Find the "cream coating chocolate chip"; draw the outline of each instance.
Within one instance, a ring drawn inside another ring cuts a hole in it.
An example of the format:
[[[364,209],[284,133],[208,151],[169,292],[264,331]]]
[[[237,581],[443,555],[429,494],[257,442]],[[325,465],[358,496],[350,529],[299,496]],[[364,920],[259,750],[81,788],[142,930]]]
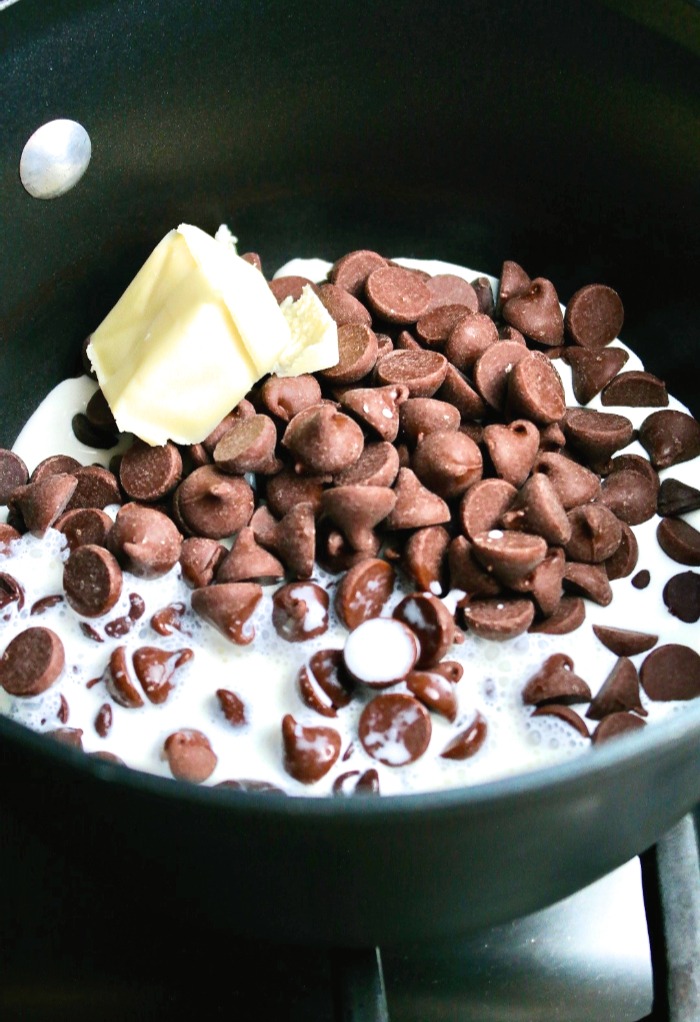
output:
[[[451,516],[449,508],[445,501],[422,484],[415,473],[410,468],[400,468],[394,488],[396,502],[393,509],[385,520],[385,528],[392,530],[415,528],[449,522]]]
[[[367,443],[358,459],[354,464],[337,475],[334,480],[337,486],[355,485],[386,486],[392,486],[397,476],[400,466],[399,455],[396,449],[391,443],[382,441],[373,443]]]
[[[540,441],[539,431],[533,423],[524,419],[518,419],[508,424],[496,424],[488,425],[484,428],[483,439],[498,477],[518,488],[527,480],[538,453]]]
[[[88,544],[102,546],[106,545],[107,536],[112,527],[112,519],[101,509],[92,508],[88,509],[76,509],[63,513],[54,523],[53,527],[65,536],[69,548],[72,552],[80,546]]]
[[[246,723],[246,709],[243,700],[235,693],[226,689],[217,689],[216,694],[217,700],[222,714],[229,724],[233,727],[240,727]]]
[[[123,568],[142,578],[155,578],[164,575],[179,561],[182,545],[182,537],[173,523],[165,514],[152,508],[131,503],[121,506],[107,540],[108,548],[116,557]]]
[[[472,599],[462,607],[465,623],[472,632],[482,638],[498,641],[514,638],[528,630],[534,618],[535,606],[529,599],[506,599],[492,598],[490,599]]]
[[[571,447],[593,468],[605,466],[612,454],[629,444],[633,436],[633,426],[629,419],[620,415],[587,409],[569,408],[562,422],[562,428]]]
[[[228,552],[224,546],[215,540],[202,537],[192,537],[183,541],[179,560],[183,579],[191,588],[197,588],[208,585],[212,582],[223,559],[227,556]],[[221,581],[235,581],[232,579],[221,579]]]
[[[270,376],[261,387],[260,394],[260,399],[265,409],[283,422],[287,423],[299,412],[306,408],[319,403],[322,397],[320,384],[312,374],[303,374],[296,377],[286,377]]]
[[[396,693],[378,695],[364,708],[359,723],[359,736],[365,751],[373,758],[390,767],[405,766],[418,760],[427,750],[432,732],[430,716],[425,707],[413,696]]]
[[[501,311],[503,319],[510,325],[515,327],[527,338],[549,346],[560,345],[563,339],[564,321],[556,291],[552,283],[544,278],[535,278],[526,290],[516,294],[504,301]]]
[[[337,615],[341,622],[348,630],[352,630],[364,621],[378,616],[393,592],[395,573],[391,565],[382,559],[374,558],[367,558],[349,569],[337,585],[334,603]]]
[[[348,705],[352,698],[352,682],[344,668],[343,651],[336,649],[318,650],[310,659],[308,664],[299,669],[297,680],[300,696],[305,705],[324,716],[336,717],[338,708]]]
[[[658,469],[666,468],[692,459],[700,455],[700,423],[690,415],[676,410],[665,409],[653,413],[645,419],[639,431],[639,441],[647,452],[654,467]]]
[[[378,772],[374,768],[370,768],[364,772],[356,771],[349,771],[340,775],[334,780],[332,789],[333,795],[343,797],[353,797],[357,795],[380,795]]]
[[[329,404],[319,404],[305,409],[294,417],[288,425],[282,439],[282,444],[290,450],[304,470],[319,474],[335,474],[352,465],[360,456],[364,443],[362,431],[355,421]]]
[[[551,703],[568,704],[591,702],[591,691],[587,683],[574,672],[572,659],[564,654],[557,653],[547,658],[542,666],[527,682],[522,692],[522,696],[524,704],[537,706]]]
[[[206,735],[195,729],[181,729],[168,736],[164,743],[164,754],[171,772],[176,779],[196,783],[201,783],[209,778],[216,768],[218,760]]]
[[[238,534],[230,551],[224,554],[223,558],[217,562],[218,566],[215,573],[217,583],[228,583],[250,581],[266,585],[281,580],[284,576],[284,568],[281,562],[256,541],[252,527],[244,527]]]
[[[319,513],[321,497],[327,476],[319,476],[299,475],[290,469],[283,469],[282,471],[267,479],[265,492],[268,505],[273,514],[279,518],[283,518],[290,510],[300,504],[305,503],[311,504],[314,514]]]
[[[343,652],[343,662],[348,674],[354,681],[372,688],[384,688],[403,680],[416,665],[420,652],[419,642],[414,631],[406,624],[394,618],[373,617],[364,621],[351,631],[346,641]]]
[[[543,620],[529,626],[528,631],[532,633],[560,635],[567,634],[577,629],[585,619],[585,605],[583,599],[577,597],[563,596],[554,612]]]
[[[663,517],[675,517],[695,510],[700,509],[700,490],[686,484],[676,479],[666,478],[660,485],[657,502],[657,513]]]
[[[475,557],[471,543],[464,536],[458,536],[452,540],[448,549],[448,563],[450,582],[451,587],[465,591],[471,597],[498,595],[501,591],[501,585],[495,577],[484,569]]]
[[[274,456],[277,440],[277,431],[273,420],[266,415],[256,414],[245,419],[241,419],[234,423],[218,442],[213,452],[214,463],[223,472],[234,474],[243,474],[247,472],[255,472],[263,474],[273,474],[281,468],[281,462]]]
[[[408,397],[408,388],[402,385],[390,385],[383,387],[355,388],[347,391],[339,397],[341,405],[353,413],[361,422],[370,427],[385,441],[393,442],[398,435],[400,418],[399,408]],[[344,471],[351,471],[352,466]]]
[[[644,721],[634,714],[625,712],[611,713],[602,719],[591,736],[592,744],[599,744],[624,734],[643,729],[646,725]]]
[[[313,582],[296,582],[282,586],[273,595],[272,621],[278,636],[289,642],[301,642],[324,633],[328,627],[328,618],[329,596],[325,589]]]
[[[52,526],[67,507],[77,487],[77,481],[74,475],[60,474],[53,474],[14,490],[7,500],[11,510],[17,510],[20,514],[27,530],[40,538]]]
[[[372,311],[378,316],[388,322],[402,324],[413,324],[430,308],[433,296],[425,281],[418,275],[402,267],[396,266],[384,266],[373,270],[368,276],[365,283],[365,294]]]
[[[470,371],[484,352],[498,341],[498,331],[490,316],[479,313],[462,317],[455,322],[446,339],[444,350],[445,355],[452,365],[462,372]]]
[[[593,624],[594,633],[604,646],[620,657],[628,657],[650,650],[658,641],[658,635],[640,632],[632,630]]]
[[[282,721],[282,734],[284,753],[284,768],[296,780],[306,784],[315,783],[328,773],[338,759],[341,748],[341,736],[334,730],[327,727],[305,726],[297,722],[291,714],[286,714]]]
[[[622,327],[624,316],[623,306],[618,294],[612,288],[599,284],[591,284],[583,287],[576,292],[567,303],[564,323],[566,331],[573,342],[583,347],[596,349],[604,347],[617,337]]]
[[[662,550],[673,560],[683,565],[700,566],[700,532],[688,523],[681,519],[673,518],[663,518],[657,528],[656,534],[658,543]]]
[[[620,523],[614,514],[606,506],[599,504],[587,504],[569,511],[568,518],[572,528],[571,536],[565,547],[567,556],[572,560],[593,564],[597,564],[610,558],[620,545],[622,533]]]
[[[70,510],[76,508],[96,508],[103,509],[108,506],[121,503],[122,497],[117,479],[113,473],[100,466],[89,466],[75,469],[72,473],[77,481],[76,487],[65,509]]]
[[[462,529],[466,536],[471,539],[478,533],[487,532],[498,525],[502,517],[512,504],[517,494],[515,487],[504,480],[496,479],[486,479],[476,483],[464,494],[459,509],[459,517]]]
[[[487,532],[477,533],[472,538],[474,554],[487,571],[500,580],[504,585],[508,586],[528,575],[544,560],[547,552],[547,543],[542,537],[523,532],[507,531],[493,529]]]
[[[515,497],[509,508],[501,517],[501,524],[508,529],[520,529],[543,537],[549,544],[557,546],[566,545],[571,537],[572,525],[554,487],[546,475],[539,473],[530,477]]]
[[[407,440],[415,444],[425,435],[437,431],[457,431],[460,425],[460,413],[451,403],[432,398],[410,398],[401,405],[399,412],[399,418],[402,431]]]
[[[143,699],[131,678],[126,647],[120,645],[112,651],[104,677],[104,682],[107,690],[117,704],[125,708],[138,708],[144,705]]]
[[[642,685],[649,698],[656,701],[685,700],[694,699],[700,695],[700,655],[690,647],[680,644],[666,644],[656,648],[645,658],[640,670],[640,677]]]
[[[508,375],[507,384],[506,411],[510,417],[524,417],[540,425],[547,425],[561,420],[566,410],[563,384],[559,375],[549,359],[539,352],[530,352],[528,356],[518,361]]]
[[[329,280],[338,287],[342,287],[356,298],[363,300],[365,283],[370,273],[374,270],[387,265],[387,260],[378,253],[371,250],[356,250],[348,253],[335,262],[329,273]]]
[[[27,485],[29,478],[29,473],[23,460],[12,451],[0,448],[0,505],[6,505],[11,494],[18,488]]]
[[[530,354],[525,346],[513,341],[502,341],[488,347],[474,364],[473,373],[474,382],[480,395],[489,405],[497,410],[502,411],[506,403],[509,376],[515,365]]]
[[[424,282],[431,296],[429,311],[435,310],[444,306],[458,304],[464,306],[475,314],[478,310],[478,299],[474,287],[463,278],[455,274],[436,274],[426,278]]]
[[[666,407],[669,402],[668,395],[664,381],[650,373],[636,370],[618,374],[604,389],[601,396],[602,406],[653,407]]]
[[[149,701],[154,704],[161,704],[166,701],[174,685],[174,680],[177,670],[192,659],[194,655],[192,650],[188,648],[174,651],[169,651],[150,646],[144,646],[136,649],[132,656],[134,671]]]
[[[604,565],[609,580],[626,577],[635,569],[638,559],[638,543],[632,530],[626,523],[621,521],[621,538],[620,545],[612,556],[606,560]]]
[[[562,454],[554,452],[547,452],[538,456],[533,469],[533,473],[542,474],[548,478],[565,510],[587,503],[597,498],[601,491],[600,480],[595,473]]]
[[[639,675],[632,661],[626,656],[620,656],[597,694],[591,703],[586,715],[589,719],[600,720],[611,714],[631,710],[643,716],[647,716],[647,712],[641,704],[639,687],[640,683]]]
[[[180,602],[175,602],[160,609],[153,614],[150,621],[151,626],[159,635],[166,636],[172,635],[174,630],[185,632],[183,624],[183,620],[186,610],[185,604]]]
[[[339,526],[353,548],[360,551],[373,549],[373,528],[390,515],[397,502],[397,494],[388,487],[362,485],[354,486],[337,486],[324,492],[321,501],[322,510]]]
[[[58,635],[49,628],[33,626],[25,629],[17,634],[10,642],[0,658],[0,685],[10,696],[31,697],[43,693],[60,677],[65,665],[64,647]]]
[[[605,567],[599,564],[583,563],[567,563],[564,572],[564,590],[590,599],[602,606],[608,606],[612,600],[612,593]]]
[[[453,723],[456,719],[458,707],[453,685],[439,673],[427,670],[410,672],[406,679],[406,685],[409,691],[413,695],[430,710],[434,711]]]
[[[656,512],[657,498],[657,488],[651,480],[640,472],[628,469],[612,472],[602,483],[600,501],[614,513],[616,517],[630,525],[639,525],[653,517]]]
[[[548,703],[539,706],[532,712],[532,717],[549,716],[553,716],[574,728],[582,737],[589,738],[590,736],[588,729],[583,719],[569,706],[564,704]]]
[[[573,392],[580,405],[587,405],[619,372],[629,359],[629,353],[620,347],[606,348],[566,347],[564,358],[571,368]]]
[[[214,539],[220,539],[231,535],[250,522],[254,506],[253,490],[244,479],[226,475],[213,466],[204,466],[195,470],[180,484],[175,493],[173,508],[184,527],[192,534]]]
[[[444,382],[448,367],[447,359],[437,351],[419,350],[394,350],[377,361],[375,372],[377,380],[380,384],[406,385],[411,397],[432,397]]]
[[[416,665],[420,668],[427,668],[439,662],[456,639],[462,640],[455,626],[452,614],[441,600],[431,593],[415,593],[404,597],[394,609],[393,618],[404,623],[417,637],[420,650]]]
[[[434,587],[438,586],[437,593],[442,592],[445,579],[446,556],[450,541],[450,536],[447,530],[441,526],[429,526],[417,530],[409,537],[403,550],[402,563],[404,570],[419,589],[435,591]]]
[[[228,640],[238,645],[246,645],[251,643],[255,636],[255,631],[249,620],[262,597],[262,589],[260,585],[248,582],[218,584],[194,590],[191,599],[192,609],[212,625]]]
[[[104,703],[99,709],[94,720],[94,726],[97,733],[101,738],[105,738],[111,729],[113,721],[113,712],[110,703]]]
[[[472,318],[473,312],[465,305],[452,303],[452,304],[441,305],[423,315],[416,323],[415,332],[423,345],[433,348],[442,348],[454,327],[465,318]]]
[[[672,615],[687,623],[696,623],[700,618],[700,577],[698,573],[689,571],[677,574],[669,579],[663,590],[663,599],[667,608]]]
[[[369,325],[359,323],[350,323],[339,326],[337,331],[339,359],[335,365],[321,371],[320,376],[325,380],[335,384],[352,384],[362,379],[374,368],[378,354],[378,343],[376,335]]]
[[[93,545],[85,545],[72,552],[65,564],[63,574],[63,586],[68,603],[78,613],[87,617],[95,617],[102,616],[114,607],[121,594],[123,578],[122,572],[116,559],[106,548]]]
[[[371,326],[372,317],[364,304],[342,288],[330,283],[325,283],[318,288],[318,297],[338,327],[350,324],[357,324]]]
[[[176,446],[169,442],[162,446],[150,446],[137,438],[129,449],[124,453],[119,466],[119,480],[124,491],[131,499],[151,503],[160,500],[172,491],[180,481],[183,469],[182,457]]]
[[[422,437],[417,444],[412,461],[413,470],[420,480],[430,491],[445,499],[449,499],[460,496],[482,478],[483,467],[482,455],[477,445],[465,434],[448,430],[437,430]]]
[[[487,720],[477,711],[474,720],[463,730],[450,740],[441,753],[441,758],[462,761],[472,757],[480,750],[486,739],[488,732]]]

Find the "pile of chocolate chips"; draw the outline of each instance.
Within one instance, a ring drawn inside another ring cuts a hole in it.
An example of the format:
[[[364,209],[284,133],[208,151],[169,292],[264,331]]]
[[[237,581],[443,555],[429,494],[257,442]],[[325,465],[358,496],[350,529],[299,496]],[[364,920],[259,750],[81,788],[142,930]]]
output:
[[[151,447],[138,440],[106,470],[59,455],[41,462],[29,480],[19,457],[7,451],[0,456],[0,500],[10,505],[9,525],[0,527],[3,542],[26,529],[40,536],[50,525],[65,533],[71,551],[64,574],[65,599],[81,616],[104,617],[121,596],[124,569],[138,578],[162,575],[179,561],[194,611],[236,644],[255,638],[249,620],[262,596],[261,586],[277,582],[272,623],[282,638],[296,643],[326,631],[330,594],[313,579],[316,564],[340,576],[333,598],[339,619],[352,633],[383,612],[400,568],[416,587],[388,619],[419,640],[395,677],[378,679],[339,650],[317,652],[297,680],[303,701],[320,715],[333,718],[358,685],[381,688],[404,681],[408,691],[381,693],[365,706],[358,735],[368,754],[385,763],[414,762],[428,747],[431,711],[455,720],[454,686],[462,669],[443,657],[465,630],[494,641],[513,638],[526,630],[561,635],[582,625],[586,598],[606,606],[612,599],[610,580],[632,575],[639,555],[631,527],[663,513],[658,542],[670,556],[686,565],[700,565],[700,533],[675,516],[700,505],[700,492],[670,479],[660,486],[657,471],[700,455],[700,424],[688,414],[669,409],[665,384],[648,372],[625,372],[626,351],[607,347],[620,331],[624,311],[616,291],[595,283],[576,292],[563,315],[554,285],[505,261],[496,302],[489,281],[403,268],[371,250],[343,255],[320,286],[300,277],[279,277],[269,284],[279,303],[310,285],[338,325],[339,363],[326,371],[294,378],[269,377],[243,400],[200,445]],[[136,651],[131,671],[123,646],[112,654],[107,672],[109,693],[121,706],[143,705],[133,673],[150,701],[166,699],[174,672],[190,651],[165,654],[155,646]],[[340,735],[330,727],[303,727],[288,715],[282,724],[285,765],[290,775],[308,784],[327,773],[340,756]],[[526,687],[523,700],[588,732],[569,704],[592,699],[565,656],[557,654]],[[10,644],[0,664],[0,684],[14,694],[37,694],[54,681],[61,652],[53,639],[38,634],[21,675],[13,645],[47,629],[28,629]],[[189,730],[169,737],[165,750],[174,776],[200,781],[212,773],[217,760],[205,735]],[[115,422],[99,390],[72,426],[79,440],[108,450],[118,438]],[[571,367],[576,398],[583,405],[601,392],[603,406],[655,407],[637,433],[623,414],[567,406],[554,358],[563,358]],[[669,582],[667,600],[671,613],[700,615],[697,576],[689,571]],[[446,758],[467,758],[483,744],[487,724],[480,716],[442,751]],[[592,716],[599,718],[640,709],[638,685],[620,701],[597,694]],[[340,776],[335,791],[378,791],[376,770]],[[700,658],[689,649],[688,679],[680,699],[700,695]],[[152,621],[156,633],[176,629],[185,607],[165,607]],[[220,691],[221,710],[235,725],[246,712],[236,693]],[[131,615],[108,624],[107,634],[124,635],[139,616],[139,594],[133,594]],[[451,589],[463,590],[454,618],[437,596]],[[648,670],[650,696],[669,672],[665,662]],[[637,436],[649,456],[615,455]],[[147,682],[153,662],[167,678],[160,688]],[[106,735],[111,714],[106,703],[97,729]],[[102,510],[110,504],[121,504],[114,525]],[[618,720],[600,739],[625,728]],[[228,785],[254,787],[260,782],[230,781]],[[230,552],[220,541],[235,535]],[[102,638],[86,621],[85,634]],[[649,584],[641,571],[632,584]],[[380,737],[392,735],[388,753]],[[243,256],[260,269],[258,256]]]

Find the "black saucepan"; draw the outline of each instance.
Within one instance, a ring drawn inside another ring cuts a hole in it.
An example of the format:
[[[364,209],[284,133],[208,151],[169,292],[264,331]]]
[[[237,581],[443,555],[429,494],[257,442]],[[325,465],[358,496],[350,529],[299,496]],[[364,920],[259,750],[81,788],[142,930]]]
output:
[[[0,441],[8,446],[40,397],[61,377],[75,372],[78,344],[108,309],[158,238],[182,220],[210,230],[225,220],[271,272],[291,254],[335,256],[355,247],[445,258],[496,273],[505,257],[554,280],[564,301],[580,285],[599,279],[620,290],[628,312],[623,336],[696,412],[700,409],[697,266],[700,252],[700,12],[680,0],[656,5],[654,27],[635,19],[633,3],[342,2],[122,0],[21,0],[0,10]],[[46,839],[74,854],[77,869],[99,869],[120,899],[242,933],[288,940],[364,944],[445,936],[535,909],[575,890],[651,844],[700,798],[700,711],[690,706],[686,714],[560,767],[466,790],[396,799],[316,801],[198,789],[92,761],[0,719],[0,814],[18,814]],[[72,117],[90,132],[93,162],[78,187],[54,201],[31,199],[20,185],[17,162],[32,130],[53,117]]]

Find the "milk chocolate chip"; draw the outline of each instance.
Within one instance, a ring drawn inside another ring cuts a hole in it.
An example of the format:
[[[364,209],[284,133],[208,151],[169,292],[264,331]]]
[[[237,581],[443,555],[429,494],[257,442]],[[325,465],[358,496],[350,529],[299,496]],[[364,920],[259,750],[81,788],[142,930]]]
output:
[[[624,310],[619,296],[613,289],[601,284],[592,284],[581,288],[572,296],[566,307],[565,326],[567,333],[574,343],[586,348],[602,348],[618,336],[622,326],[624,317]]]
[[[514,638],[528,630],[534,618],[535,607],[529,599],[506,599],[492,598],[490,599],[473,599],[463,606],[462,610],[465,622],[469,629],[478,636],[487,639],[498,641]]]
[[[478,533],[487,532],[498,525],[502,517],[512,504],[517,492],[514,486],[504,480],[488,479],[475,483],[463,496],[459,509],[459,516],[463,532],[471,540]]]
[[[77,487],[77,481],[74,475],[60,474],[51,474],[42,479],[16,489],[8,498],[8,504],[11,509],[19,511],[26,527],[34,535],[40,537],[53,525],[68,505]]]
[[[398,266],[384,266],[373,270],[365,281],[365,294],[373,312],[381,318],[391,323],[408,324],[416,322],[429,308],[433,297],[431,291],[422,279],[411,271]]]
[[[586,715],[589,719],[600,720],[611,714],[628,710],[632,710],[645,717],[648,712],[641,706],[639,688],[639,676],[633,663],[626,656],[621,656],[614,666],[601,688],[591,703]]]
[[[355,250],[338,259],[329,272],[329,280],[337,286],[341,287],[360,300],[363,298],[366,279],[373,270],[387,265],[387,260],[379,254],[371,250]]]
[[[28,483],[29,475],[26,465],[20,457],[10,450],[0,449],[0,505],[6,505],[13,491]]]
[[[126,708],[138,708],[143,706],[143,699],[132,681],[131,674],[128,663],[127,651],[125,646],[119,646],[112,651],[104,677],[105,685],[109,693],[117,704]]]
[[[566,410],[563,385],[560,376],[547,357],[538,352],[530,352],[527,357],[520,359],[508,375],[507,388],[506,409],[510,417],[523,417],[541,425],[547,425],[561,420]]]
[[[362,451],[364,440],[361,429],[353,420],[330,404],[319,404],[305,409],[293,418],[288,425],[282,439],[282,444],[290,450],[304,470],[319,474],[336,474],[356,462]]]
[[[563,356],[571,367],[573,391],[577,401],[582,405],[586,405],[614,378],[629,359],[629,353],[621,348],[602,348],[568,347]]]
[[[693,699],[700,695],[700,655],[691,648],[681,644],[668,644],[657,647],[645,658],[640,670],[641,683],[648,696],[654,701],[685,700]]]
[[[173,490],[180,480],[183,468],[182,458],[176,446],[169,442],[162,446],[153,447],[136,438],[131,447],[124,453],[119,466],[119,479],[126,494],[134,500],[153,502],[160,500]]]
[[[309,374],[303,374],[296,377],[281,378],[273,375],[266,380],[261,389],[260,396],[263,406],[272,414],[282,421],[287,423],[299,412],[312,405],[318,404],[321,400],[321,390],[320,385],[314,376]]]
[[[397,494],[388,487],[361,485],[353,486],[337,486],[324,492],[321,499],[322,510],[338,524],[352,547],[357,550],[372,550],[374,545],[373,540],[374,527],[389,516],[397,503]]]
[[[572,528],[571,536],[566,545],[566,554],[570,559],[582,562],[596,564],[606,560],[614,554],[620,544],[622,531],[620,524],[613,512],[603,505],[595,504],[587,504],[569,511],[568,517]]]
[[[478,711],[475,717],[468,727],[455,736],[445,747],[440,755],[443,758],[461,761],[472,757],[480,750],[486,739],[488,730],[487,722]]]
[[[522,696],[524,703],[537,706],[549,703],[567,704],[589,702],[592,694],[587,683],[574,673],[572,659],[564,654],[554,654],[547,659],[542,666],[529,680],[523,689]]]
[[[214,771],[218,761],[207,737],[200,731],[193,729],[182,729],[168,736],[164,744],[164,754],[172,774],[176,779],[188,781],[194,783],[200,783],[209,778]]]
[[[367,619],[378,616],[393,591],[395,576],[394,569],[386,561],[375,558],[368,558],[348,570],[337,586],[335,598],[335,608],[340,621],[350,631]]]
[[[484,352],[498,341],[498,330],[489,316],[482,314],[474,314],[461,317],[455,322],[446,339],[444,354],[453,366],[461,372],[469,372]]]
[[[97,617],[109,612],[121,596],[123,578],[121,569],[115,557],[104,548],[93,545],[85,545],[72,552],[64,566],[63,585],[68,603],[78,613],[87,617]]]
[[[526,337],[539,343],[550,346],[562,344],[564,329],[564,321],[556,291],[552,283],[544,278],[535,278],[526,290],[514,295],[505,301],[502,307],[502,316],[505,321],[520,331]]]
[[[364,709],[359,722],[359,736],[365,750],[369,755],[388,766],[399,767],[414,762],[424,754],[429,745],[432,729],[429,713],[419,701],[410,695],[393,693],[376,696]]]
[[[575,451],[594,468],[599,468],[605,465],[613,453],[629,444],[633,435],[632,423],[626,417],[610,413],[604,413],[589,409],[573,409],[569,408],[563,420],[562,426],[568,442]]]
[[[591,737],[592,743],[597,744],[617,737],[623,734],[640,730],[646,726],[644,721],[634,714],[625,712],[617,712],[605,716],[597,726]]]
[[[660,469],[687,461],[700,455],[700,424],[691,416],[680,411],[664,409],[653,413],[645,419],[639,431],[639,441],[648,453],[651,461],[655,468]]]
[[[418,668],[427,668],[439,662],[457,637],[453,616],[441,600],[429,593],[414,593],[402,599],[393,612],[393,617],[402,622],[414,632],[420,645],[420,654],[417,662]]]
[[[484,428],[483,439],[497,475],[512,485],[520,488],[527,479],[538,453],[540,438],[539,431],[533,423],[524,419],[518,419],[507,425],[499,424],[488,425]]]
[[[394,488],[396,502],[393,509],[385,520],[385,527],[389,529],[401,529],[416,528],[448,522],[451,517],[448,505],[436,494],[422,484],[415,473],[410,468],[400,468]]]
[[[262,588],[258,584],[246,582],[218,584],[194,590],[191,599],[192,609],[211,624],[226,638],[238,645],[246,645],[253,641],[255,634],[254,627],[248,622],[262,596]]]
[[[190,661],[194,655],[191,649],[185,649],[174,651],[166,651],[157,647],[143,646],[135,650],[133,654],[133,664],[136,675],[149,701],[154,704],[160,704],[166,701],[173,687],[173,683],[176,671],[186,663]]]
[[[310,582],[289,583],[276,591],[273,598],[272,622],[279,636],[289,642],[301,642],[321,634],[327,630],[329,598],[325,589],[315,583]]]
[[[197,588],[208,585],[212,582],[221,563],[228,553],[225,547],[216,540],[200,537],[193,537],[185,540],[182,544],[179,560],[184,581],[193,588]],[[234,581],[234,579],[224,578],[219,581]]]
[[[192,534],[214,539],[220,539],[233,534],[249,523],[254,507],[253,491],[244,479],[226,475],[213,466],[204,466],[195,470],[178,486],[174,498],[174,510],[185,528]]]
[[[62,673],[65,663],[65,655],[63,645],[60,639],[52,630],[42,627],[30,627],[17,634],[9,643],[0,659],[0,685],[9,695],[21,697],[31,697],[43,693],[55,682]]]
[[[165,514],[152,508],[130,503],[120,508],[112,528],[107,538],[108,547],[123,567],[138,577],[155,578],[164,575],[177,563],[181,553],[182,537],[173,523]]]
[[[281,464],[275,456],[275,449],[277,441],[277,431],[273,420],[266,415],[256,414],[250,417],[236,421],[217,443],[213,453],[214,462],[221,471],[234,474],[243,474],[247,472],[255,472],[263,474],[273,474],[281,468]]]
[[[344,668],[343,651],[334,649],[316,651],[310,659],[308,664],[300,669],[297,678],[300,695],[304,704],[324,716],[336,717],[338,708],[348,705],[352,697],[352,683]]]
[[[687,623],[694,623],[700,619],[700,574],[690,571],[677,574],[669,579],[663,590],[663,600],[670,613],[678,619]]]
[[[604,407],[612,405],[634,407],[666,407],[669,402],[665,384],[662,380],[650,373],[641,371],[629,371],[617,375],[604,389],[601,396],[601,402]]]
[[[457,714],[457,700],[453,685],[439,673],[426,670],[410,672],[406,679],[406,685],[410,693],[414,696],[429,709],[441,715],[451,722],[455,721]]]
[[[666,479],[661,482],[658,494],[657,512],[660,516],[675,517],[700,508],[700,490],[674,479]]]
[[[295,779],[305,784],[315,783],[328,773],[339,757],[341,746],[341,736],[333,729],[326,727],[308,727],[300,724],[288,713],[282,720],[282,733],[284,752],[284,768]]]
[[[700,532],[681,519],[669,518],[663,518],[657,528],[657,540],[662,550],[673,560],[681,564],[692,566],[700,566]]]
[[[72,552],[80,546],[88,544],[102,546],[106,545],[107,536],[112,527],[112,519],[101,509],[76,509],[64,513],[56,520],[53,527],[65,535],[69,548]]]
[[[593,624],[594,633],[604,646],[620,657],[628,657],[650,650],[658,641],[658,635],[650,634],[626,629],[597,625]]]

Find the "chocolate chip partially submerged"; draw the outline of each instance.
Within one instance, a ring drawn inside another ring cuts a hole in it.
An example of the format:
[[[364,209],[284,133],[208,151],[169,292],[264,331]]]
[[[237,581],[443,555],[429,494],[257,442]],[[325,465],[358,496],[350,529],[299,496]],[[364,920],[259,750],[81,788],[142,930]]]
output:
[[[58,679],[64,668],[65,656],[63,645],[58,635],[48,628],[40,627],[30,627],[17,634],[7,646],[0,660],[0,685],[10,696],[29,697],[38,695],[45,691]]]

